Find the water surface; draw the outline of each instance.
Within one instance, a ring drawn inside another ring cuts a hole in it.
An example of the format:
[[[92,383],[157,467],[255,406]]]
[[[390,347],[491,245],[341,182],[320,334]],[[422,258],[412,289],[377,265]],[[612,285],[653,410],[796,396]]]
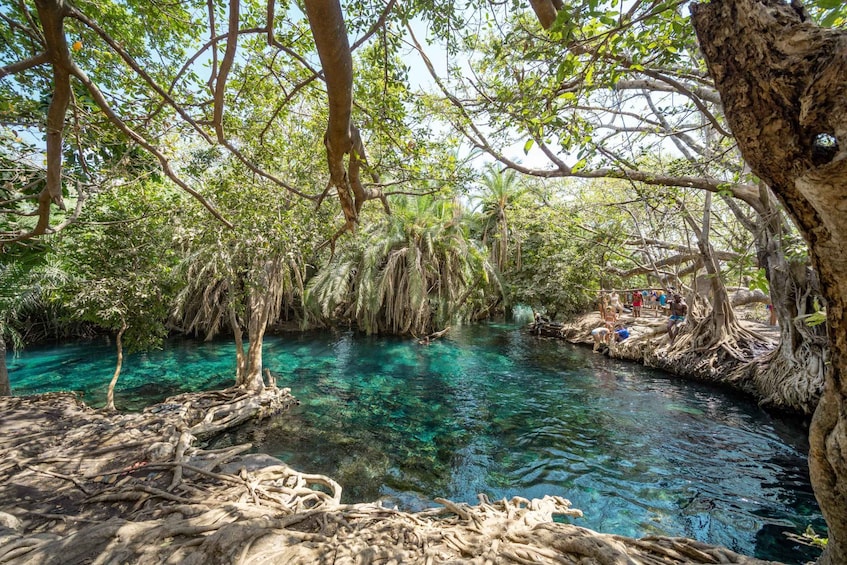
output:
[[[710,387],[685,381],[640,366],[616,361],[561,342],[535,339],[510,326],[465,327],[427,346],[405,339],[368,337],[349,333],[310,333],[268,338],[265,363],[303,404],[257,428],[243,428],[218,443],[253,441],[259,451],[274,454],[303,472],[328,474],[343,484],[346,503],[382,499],[406,509],[427,508],[437,496],[473,503],[481,491],[493,499],[518,495],[530,498],[549,494],[565,496],[586,515],[570,522],[600,531],[638,537],[650,534],[687,536],[762,558],[798,563],[814,558],[816,553],[786,539],[784,531],[802,532],[810,523],[820,534],[825,528],[809,484],[804,433],[760,410],[754,403]],[[234,367],[234,349],[229,343],[171,342],[165,351],[129,356],[117,390],[118,407],[135,408],[177,392],[229,385]],[[14,394],[61,390],[81,390],[89,404],[102,405],[114,362],[112,350],[104,342],[33,349],[8,360]]]

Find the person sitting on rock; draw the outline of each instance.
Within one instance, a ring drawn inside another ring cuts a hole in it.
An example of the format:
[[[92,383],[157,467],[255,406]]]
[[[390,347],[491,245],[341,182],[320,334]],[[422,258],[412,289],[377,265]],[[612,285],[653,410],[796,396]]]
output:
[[[621,342],[630,337],[630,332],[626,327],[621,324],[619,324],[616,328],[614,332],[614,337],[616,342]]]
[[[671,344],[673,344],[676,337],[679,331],[679,325],[685,321],[688,307],[681,295],[675,294],[670,305],[670,315],[667,324],[667,328]]]

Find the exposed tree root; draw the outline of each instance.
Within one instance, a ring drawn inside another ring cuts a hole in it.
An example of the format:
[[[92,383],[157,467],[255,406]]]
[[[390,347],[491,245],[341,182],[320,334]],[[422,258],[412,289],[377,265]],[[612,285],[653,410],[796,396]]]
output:
[[[813,413],[823,391],[826,350],[818,344],[806,342],[801,344],[792,352],[787,355],[785,349],[792,345],[788,343],[781,343],[779,347],[770,352],[736,368],[730,375],[732,382],[745,383],[755,389],[762,405],[783,409],[798,409],[808,415]]]
[[[688,322],[680,331],[674,343],[656,348],[644,354],[645,364],[702,380],[727,384],[734,384],[730,376],[740,366],[747,364],[758,356],[769,352],[777,345],[774,341],[738,323],[733,323],[716,326],[708,317],[694,322]],[[748,382],[735,382],[740,389],[755,396],[755,391]]]
[[[227,425],[289,406],[295,401],[286,390],[268,390],[250,399],[240,389],[187,395],[170,399],[139,414],[110,415],[91,410],[70,393],[0,399],[0,454],[6,468],[0,486],[0,563],[52,564],[173,563],[204,565],[222,563],[360,564],[365,563],[634,563],[653,564],[692,563],[764,563],[688,539],[647,537],[640,540],[596,533],[573,525],[553,522],[553,516],[582,516],[559,496],[530,500],[518,498],[493,502],[482,495],[475,506],[439,499],[440,507],[412,514],[374,504],[340,505],[341,486],[327,476],[302,474],[267,456],[243,454],[247,446],[205,451],[194,445],[196,437]]]
[[[707,319],[688,324],[682,328],[673,345],[669,344],[666,326],[667,318],[627,318],[623,320],[630,329],[631,337],[623,342],[612,344],[608,351],[609,356],[635,361],[683,376],[723,385],[750,395],[762,405],[793,413],[807,415],[814,411],[822,390],[825,355],[820,344],[805,341],[789,353],[784,350],[792,344],[779,341],[779,329],[745,321],[715,329]],[[568,324],[543,324],[530,326],[530,331],[535,334],[569,341],[573,343],[593,344],[590,331],[601,323],[596,312],[584,316]]]

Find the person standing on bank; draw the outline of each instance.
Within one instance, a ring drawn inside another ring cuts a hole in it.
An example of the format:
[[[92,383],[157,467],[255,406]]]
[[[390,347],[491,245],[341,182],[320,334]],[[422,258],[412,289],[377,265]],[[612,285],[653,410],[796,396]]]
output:
[[[641,316],[641,308],[643,303],[642,300],[642,295],[640,291],[635,291],[632,296],[632,304],[633,316],[637,318]]]
[[[663,313],[667,307],[667,303],[668,297],[663,291],[659,291],[658,300],[658,308],[659,312]]]
[[[685,319],[688,307],[681,295],[675,293],[673,300],[670,304],[670,314],[667,325],[667,328],[671,344],[673,344],[676,336],[679,331],[679,326]]]
[[[618,295],[617,291],[613,291],[610,297],[610,305],[612,309],[616,312],[614,313],[619,314],[623,313],[623,306]]]

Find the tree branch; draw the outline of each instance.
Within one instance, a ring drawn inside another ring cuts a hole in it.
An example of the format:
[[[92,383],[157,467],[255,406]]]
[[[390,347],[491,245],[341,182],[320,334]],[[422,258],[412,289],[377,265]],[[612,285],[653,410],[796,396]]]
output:
[[[213,140],[187,112],[156,82],[128,52],[103,29],[99,25],[77,9],[71,6],[69,15],[81,22],[91,29],[116,52],[127,65],[134,71],[160,96],[175,110],[184,121],[192,126],[208,143],[213,144]]]
[[[630,79],[617,81],[613,87],[615,90],[644,90],[675,93],[679,91],[667,82],[663,83],[657,80],[639,79]],[[700,86],[695,86],[688,89],[690,93],[701,99],[712,103],[718,105],[722,104],[719,93],[713,89]]]
[[[53,227],[49,227],[50,211],[50,202],[49,194],[44,191],[39,195],[39,206],[37,212],[33,215],[37,215],[39,219],[36,226],[30,231],[21,233],[7,237],[0,237],[0,243],[6,244],[23,241],[42,235],[46,235],[58,233],[77,220],[82,210],[84,202],[87,200],[87,195],[78,189],[77,192],[77,200],[73,213],[65,218],[61,223]]]
[[[351,193],[350,180],[344,164],[344,156],[353,150],[352,127],[352,95],[353,73],[352,57],[339,0],[306,0],[305,7],[311,30],[326,79],[329,116],[324,141],[327,152],[327,159],[331,182],[336,188],[344,215],[347,229],[352,231],[358,219],[357,206]]]
[[[366,33],[355,42],[351,47],[351,51],[355,51],[359,47],[373,35],[376,31],[384,26],[387,17],[393,8],[397,0],[390,0],[380,15],[380,16],[372,25]]]
[[[209,21],[210,35],[210,43],[212,47],[212,66],[208,83],[207,83],[210,91],[214,95],[215,90],[214,86],[216,82],[218,66],[217,43],[216,32],[215,9],[214,2],[213,0],[207,0],[207,8]]]
[[[215,82],[214,97],[213,123],[219,144],[226,140],[223,129],[223,115],[225,100],[226,81],[237,51],[238,39],[238,29],[240,13],[240,0],[229,0],[229,7],[228,38],[224,55]]]
[[[41,65],[50,61],[50,57],[46,51],[32,57],[6,66],[0,67],[0,79],[37,66]]]
[[[82,22],[93,30],[111,47],[119,54],[126,64],[136,72],[171,107],[176,111],[183,120],[187,123],[211,145],[215,145],[215,140],[168,93],[150,77],[130,54],[125,50],[95,22],[74,8],[71,8],[71,16]],[[223,139],[220,144],[252,171],[277,185],[298,196],[314,201],[314,196],[301,192],[282,180],[268,173],[248,160],[229,140]],[[235,35],[264,32],[264,28],[252,28],[247,30],[231,31],[216,37],[215,41]],[[215,43],[213,41],[206,44],[191,60],[196,60],[204,50]],[[217,212],[212,213],[226,224],[230,225],[228,221],[219,216]],[[180,71],[181,74],[190,65],[186,64]],[[159,159],[160,153],[151,151]],[[185,189],[191,193],[190,189]],[[220,74],[218,79],[220,83]]]
[[[71,73],[84,84],[99,107],[114,125],[126,135],[132,139],[157,158],[163,171],[170,179],[200,202],[210,213],[228,227],[233,228],[234,226],[220,214],[216,208],[204,197],[185,183],[173,170],[168,159],[142,136],[127,125],[112,109],[100,90],[90,79],[85,72],[73,63]]]

